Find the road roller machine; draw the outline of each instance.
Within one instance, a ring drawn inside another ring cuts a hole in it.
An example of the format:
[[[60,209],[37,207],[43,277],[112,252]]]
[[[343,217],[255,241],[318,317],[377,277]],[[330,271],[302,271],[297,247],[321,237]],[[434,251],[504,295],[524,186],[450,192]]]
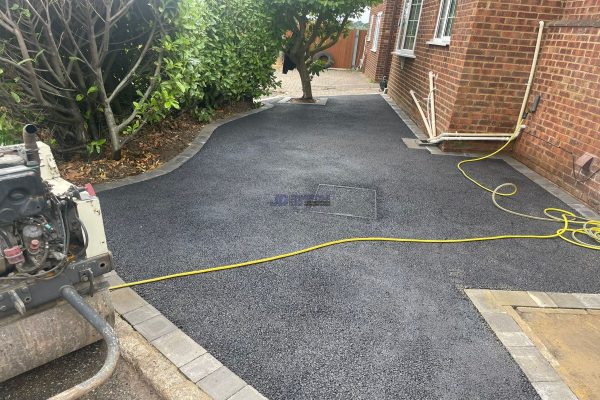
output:
[[[53,397],[55,399],[75,399],[105,382],[113,372],[119,356],[117,339],[113,330],[114,312],[104,275],[113,269],[113,260],[107,246],[99,201],[91,185],[78,187],[62,179],[49,146],[37,141],[36,126],[28,125],[23,128],[23,143],[0,147],[0,349],[0,383],[6,380],[104,338],[107,345],[106,359],[100,371],[91,378]]]

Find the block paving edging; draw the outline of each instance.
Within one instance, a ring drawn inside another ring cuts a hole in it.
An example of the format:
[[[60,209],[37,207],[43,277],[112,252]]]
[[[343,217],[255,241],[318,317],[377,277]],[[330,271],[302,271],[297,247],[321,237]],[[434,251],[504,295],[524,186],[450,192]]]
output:
[[[540,175],[519,161],[506,154],[502,154],[492,157],[496,159],[502,159],[510,166],[579,213],[582,216],[593,219],[600,219],[599,215],[587,205],[582,202],[546,178]],[[393,110],[419,140],[425,140],[429,138],[423,132],[399,106],[394,101],[388,94],[381,94],[384,99]],[[427,149],[432,155],[449,156],[476,157],[481,155],[470,153],[443,152],[436,146],[419,146],[416,140],[412,139],[402,138],[404,144],[411,149]]]
[[[298,105],[319,106],[326,106],[326,105],[328,101],[328,97],[316,97],[314,98],[315,102],[313,103],[308,103],[294,102],[292,101],[294,98],[290,96],[287,96],[277,102],[279,104],[289,104]]]
[[[113,189],[140,182],[146,181],[169,173],[178,168],[198,153],[208,140],[215,130],[221,126],[238,119],[270,109],[274,106],[269,103],[263,103],[261,107],[234,115],[211,123],[203,127],[188,147],[175,157],[155,169],[151,171],[117,180],[94,185],[95,191],[99,192]]]
[[[180,372],[214,400],[268,400],[264,396],[221,363],[205,349],[182,331],[139,295],[130,288],[122,288],[111,292],[113,304],[116,312],[125,320],[155,348],[178,368]],[[111,286],[125,283],[114,270],[104,276]]]
[[[513,317],[514,313],[513,307],[525,307],[588,310],[594,313],[600,312],[600,294],[566,293],[539,292],[529,291],[512,291],[481,289],[465,289],[465,293],[483,317],[497,337],[520,367],[539,395],[542,400],[578,400],[575,395],[559,375],[553,366],[556,362],[551,355],[540,351],[534,344]]]

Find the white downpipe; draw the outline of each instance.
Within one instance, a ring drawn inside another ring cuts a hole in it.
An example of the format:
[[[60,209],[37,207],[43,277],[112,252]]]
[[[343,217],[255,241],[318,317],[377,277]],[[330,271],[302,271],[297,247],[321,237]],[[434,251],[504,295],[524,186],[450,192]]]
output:
[[[436,125],[435,102],[435,94],[434,75],[433,71],[430,71],[429,74],[430,97],[431,117],[431,127],[432,135],[434,138],[437,134]]]
[[[467,134],[458,134],[445,133],[441,134],[436,137],[421,143],[422,145],[435,144],[450,141],[501,141],[505,142],[517,138],[525,127],[525,125],[521,125],[513,134],[501,133],[503,134],[475,134],[471,133]]]
[[[417,98],[416,97],[414,90],[410,90],[410,93],[415,103],[422,118],[429,137],[430,137],[430,139],[434,137],[432,133],[431,128],[427,119]]]
[[[534,57],[532,63],[529,77],[524,98],[522,104],[519,114],[517,118],[517,122],[515,130],[518,128],[522,121],[524,112],[527,104],[535,73],[537,66],[538,59],[540,50],[544,26],[544,21],[539,21],[539,27],[536,45],[534,53]]]
[[[544,21],[539,21],[539,27],[534,55],[523,101],[517,118],[517,122],[513,133],[443,133],[435,137],[431,137],[424,144],[435,144],[448,141],[508,141],[517,138],[526,126],[523,123],[523,116],[529,97],[537,66],[543,33],[544,25]],[[421,110],[413,91],[411,89],[411,94],[421,112],[421,115],[425,123],[428,123]],[[429,75],[430,85],[430,90],[434,90],[432,77],[434,73],[430,71]],[[432,108],[434,107],[433,103],[434,91],[432,91]],[[435,116],[433,112],[432,119],[435,122]]]

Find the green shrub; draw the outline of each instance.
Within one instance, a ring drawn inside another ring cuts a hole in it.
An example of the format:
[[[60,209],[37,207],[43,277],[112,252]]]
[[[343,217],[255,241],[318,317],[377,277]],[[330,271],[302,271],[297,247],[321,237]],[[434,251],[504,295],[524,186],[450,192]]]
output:
[[[140,110],[139,119],[131,126],[132,131],[143,121],[160,121],[170,112],[182,108],[191,109],[200,120],[209,118],[212,110],[227,102],[256,98],[266,94],[275,84],[273,65],[279,49],[279,41],[274,35],[271,21],[264,9],[264,3],[253,0],[180,0],[177,11],[166,18],[173,28],[161,44],[166,52],[161,80],[151,98],[145,104],[133,104]]]

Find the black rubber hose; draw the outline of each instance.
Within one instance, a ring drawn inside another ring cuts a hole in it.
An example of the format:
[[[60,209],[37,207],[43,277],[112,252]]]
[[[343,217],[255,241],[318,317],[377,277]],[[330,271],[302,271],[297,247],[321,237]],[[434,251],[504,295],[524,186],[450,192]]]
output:
[[[107,321],[92,308],[85,301],[79,294],[76,289],[71,286],[63,286],[60,290],[61,296],[80,314],[102,335],[107,345],[107,353],[105,361],[102,367],[94,376],[79,384],[50,398],[50,400],[72,400],[77,399],[88,393],[106,382],[112,375],[116,367],[119,357],[119,345],[117,336],[113,328],[109,325]]]

